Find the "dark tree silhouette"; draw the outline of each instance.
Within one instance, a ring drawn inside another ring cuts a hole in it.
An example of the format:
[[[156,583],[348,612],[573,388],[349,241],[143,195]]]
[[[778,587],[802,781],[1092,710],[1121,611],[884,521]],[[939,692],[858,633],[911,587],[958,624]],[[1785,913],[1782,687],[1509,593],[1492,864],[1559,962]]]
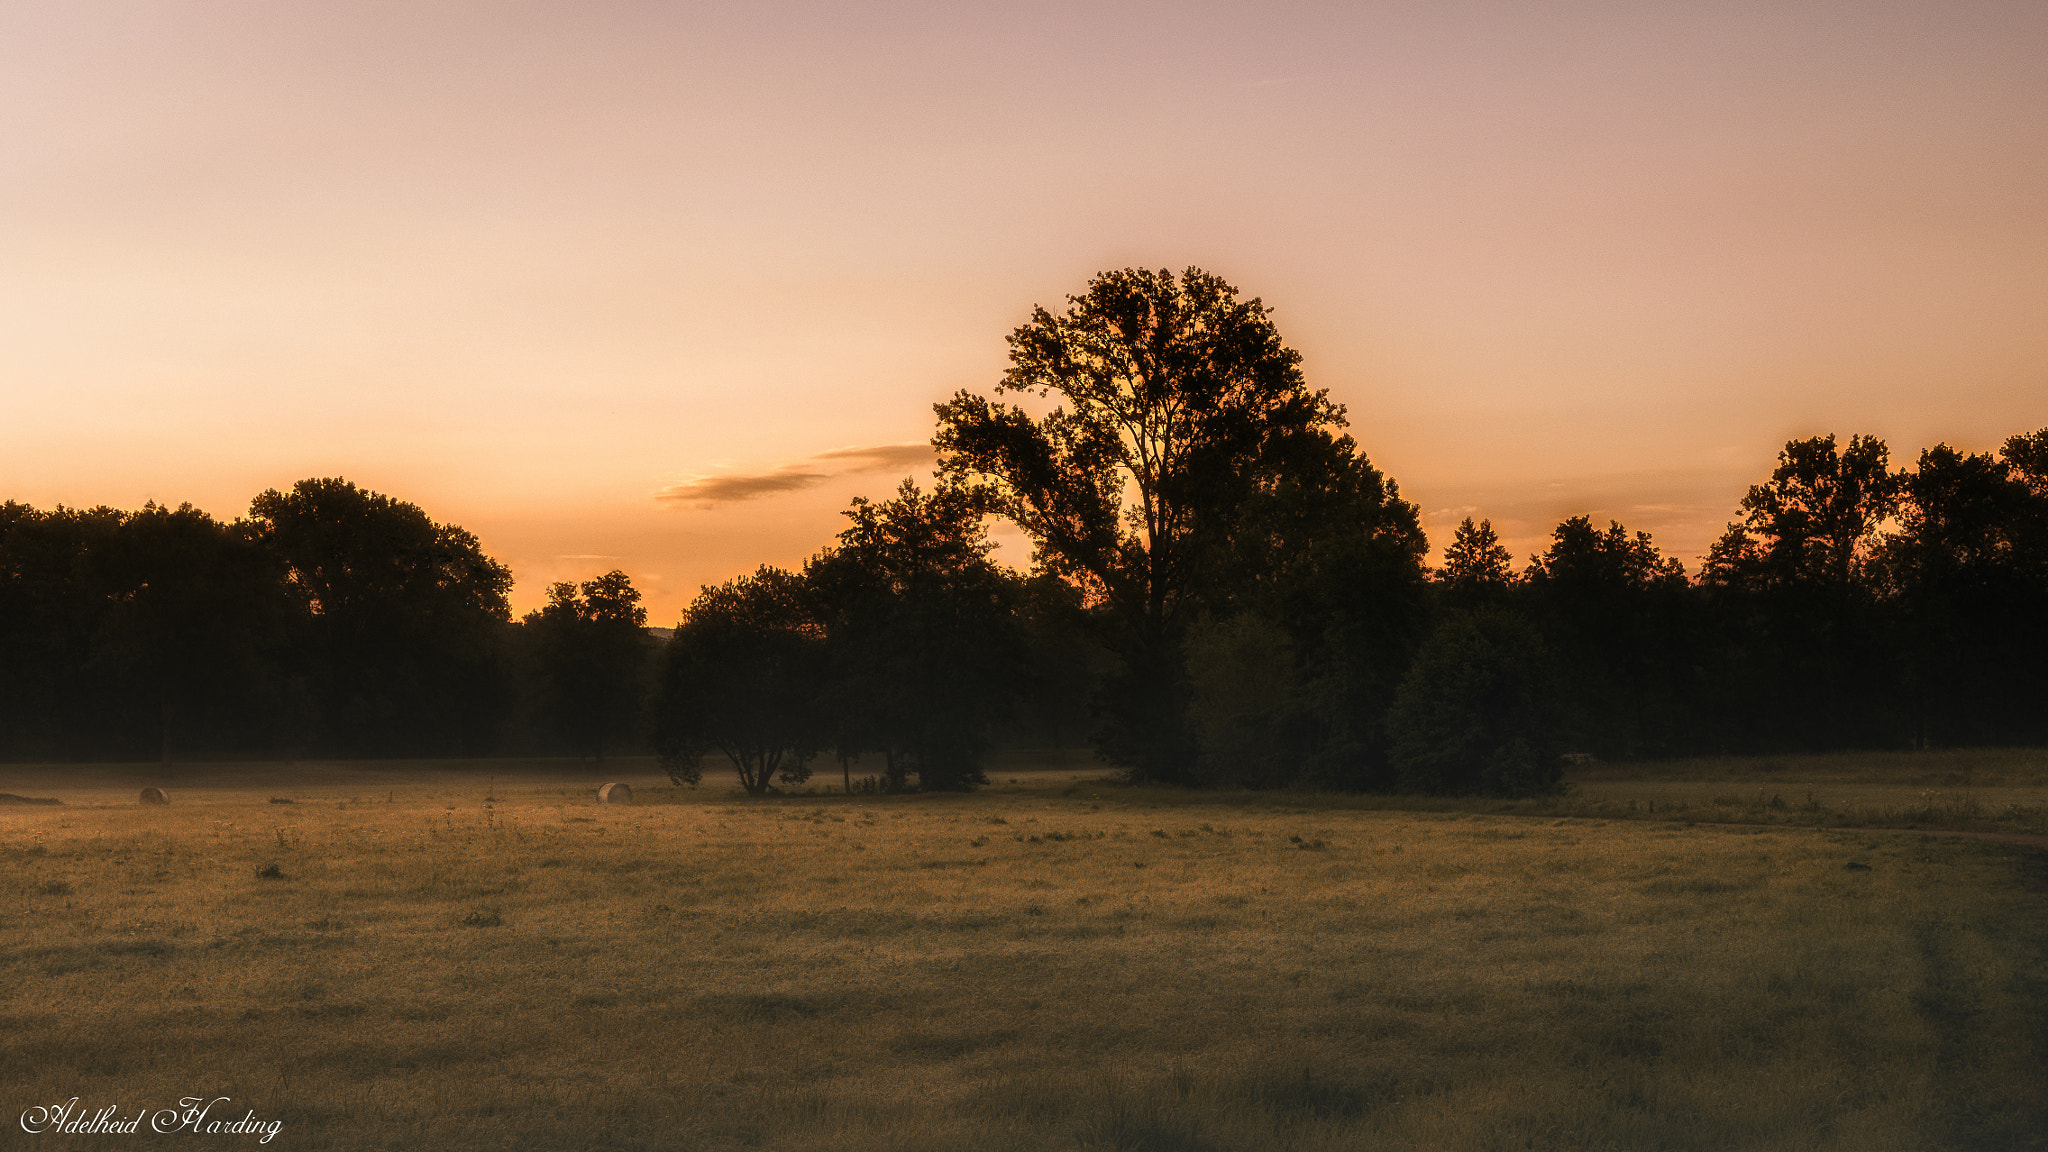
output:
[[[703,755],[715,751],[728,757],[749,795],[767,795],[776,783],[797,784],[810,777],[809,760],[830,741],[828,718],[820,697],[826,685],[824,634],[813,593],[800,575],[765,565],[755,573],[703,591],[688,608],[664,651],[654,742],[673,780],[695,784]]]
[[[168,763],[175,752],[220,751],[290,742],[297,734],[293,684],[281,662],[287,607],[276,563],[256,545],[247,524],[222,524],[188,505],[173,509],[151,504],[138,511],[57,509],[49,514],[12,502],[0,508],[0,751],[21,754],[130,757],[151,754]]]
[[[126,516],[99,563],[108,588],[115,591],[94,638],[93,666],[108,676],[142,728],[154,719],[160,760],[169,768],[177,733],[216,750],[288,734],[261,722],[291,711],[272,673],[280,663],[289,609],[281,582],[282,566],[258,544],[252,524],[222,525],[187,503],[174,510],[153,504]]]
[[[288,585],[306,611],[305,659],[322,720],[321,745],[337,751],[378,754],[479,752],[494,738],[510,699],[498,659],[503,628],[509,621],[510,569],[483,553],[476,538],[458,527],[435,523],[419,508],[335,478],[301,480],[288,492],[268,491],[253,499],[250,512],[263,544],[286,565]]]
[[[1751,488],[1741,504],[1746,519],[1730,527],[1712,548],[1701,578],[1713,600],[1729,665],[1730,705],[1743,717],[1744,743],[1765,747],[1850,747],[1900,743],[1908,736],[1890,613],[1880,600],[1873,567],[1881,525],[1897,508],[1900,481],[1887,468],[1888,450],[1881,440],[1857,435],[1842,452],[1832,435],[1787,443],[1768,482]]]
[[[1875,438],[1794,440],[1749,495],[1695,584],[1644,535],[1574,517],[1520,576],[1486,521],[1461,523],[1431,583],[1416,510],[1340,431],[1341,412],[1304,387],[1264,308],[1195,271],[1106,274],[1060,318],[1041,311],[1012,337],[1013,368],[1002,387],[1061,402],[1042,417],[964,394],[940,409],[945,483],[852,507],[849,529],[800,576],[770,568],[701,595],[660,661],[657,745],[677,779],[691,779],[704,752],[724,752],[756,793],[804,778],[818,749],[881,753],[894,786],[971,787],[990,742],[1038,730],[1077,733],[1085,684],[1107,683],[1097,744],[1136,778],[1257,787],[1527,791],[1548,787],[1562,746],[1611,756],[2048,741],[2048,429],[2011,437],[1994,455],[1936,445],[1895,475]],[[645,619],[623,574],[551,589],[546,606],[513,627],[504,601],[510,575],[466,532],[342,480],[311,480],[255,499],[250,520],[223,524],[188,506],[41,510],[0,502],[0,757],[142,758],[242,752],[420,754],[485,751],[517,698],[578,750],[600,755],[634,736]],[[1032,533],[1038,570],[1027,580],[991,562],[980,517],[993,510]]]
[[[1312,787],[1356,790],[1383,786],[1388,778],[1384,719],[1402,675],[1428,628],[1425,537],[1416,507],[1401,498],[1397,486],[1359,454],[1349,436],[1303,435],[1290,441],[1288,467],[1246,499],[1237,533],[1217,567],[1220,578],[1206,596],[1208,615],[1187,640],[1198,744],[1197,779],[1246,787]]]
[[[1914,739],[1923,744],[2034,742],[2048,736],[2040,702],[2048,693],[2048,671],[2039,654],[2048,648],[2048,532],[2048,492],[2037,491],[2027,470],[2029,438],[2015,436],[2001,456],[1962,453],[1944,444],[1922,452],[1915,470],[1903,476],[1897,530],[1886,537],[1881,557],[1885,588],[1899,617],[1906,689],[1913,702]]]
[[[1855,435],[1846,450],[1838,452],[1834,435],[1788,442],[1768,483],[1751,487],[1741,503],[1745,521],[1730,525],[1709,556],[1706,575],[1709,582],[1751,586],[1851,586],[1857,581],[1877,542],[1880,525],[1896,507],[1900,481],[1888,471],[1888,450],[1882,440]]]
[[[889,788],[900,791],[913,771],[925,790],[967,790],[987,781],[980,763],[998,723],[1028,687],[1022,680],[1029,665],[1016,608],[1017,583],[992,562],[978,494],[957,486],[942,486],[928,496],[906,479],[894,499],[878,504],[856,497],[838,547],[813,560],[806,573],[826,613],[832,673],[835,740],[842,757],[880,751]]]
[[[116,753],[104,742],[114,701],[109,687],[91,672],[94,644],[108,605],[121,593],[107,581],[103,557],[112,550],[124,516],[112,508],[40,510],[10,501],[0,507],[0,730],[8,750],[18,755],[63,756]]]
[[[1455,530],[1452,544],[1445,549],[1443,567],[1435,574],[1448,604],[1465,608],[1502,604],[1515,580],[1511,552],[1502,545],[1489,520],[1481,520],[1477,526],[1468,515]]]
[[[1099,608],[1104,643],[1124,662],[1107,695],[1102,750],[1137,779],[1183,781],[1193,775],[1194,747],[1186,726],[1182,633],[1215,584],[1216,568],[1238,534],[1252,493],[1282,478],[1296,442],[1342,426],[1342,411],[1302,381],[1298,354],[1285,347],[1260,301],[1240,301],[1231,285],[1195,268],[1180,274],[1131,269],[1101,274],[1057,316],[1041,308],[1010,336],[1011,367],[996,390],[1061,401],[1043,417],[963,391],[937,407],[942,474],[984,484],[993,509],[1019,525],[1035,542],[1035,564],[1082,587],[1088,603]]]
[[[1702,639],[1682,563],[1662,556],[1647,532],[1631,534],[1614,520],[1605,531],[1594,527],[1589,517],[1571,517],[1556,527],[1549,547],[1526,571],[1520,591],[1553,657],[1564,704],[1564,731],[1579,750],[1622,759],[1679,750],[1692,735],[1691,705],[1704,689],[1699,648]]]
[[[650,672],[654,647],[645,631],[646,611],[640,605],[641,596],[625,573],[616,570],[580,585],[564,582],[550,585],[546,606],[523,617],[522,624],[533,658],[539,709],[554,732],[576,750],[601,764],[608,748],[644,739],[641,723],[645,698],[651,689]]]
[[[1450,614],[1422,647],[1399,692],[1388,719],[1398,788],[1427,793],[1525,795],[1554,791],[1561,781],[1563,748],[1556,718],[1555,683],[1539,638],[1531,625],[1512,613],[1483,609]]]

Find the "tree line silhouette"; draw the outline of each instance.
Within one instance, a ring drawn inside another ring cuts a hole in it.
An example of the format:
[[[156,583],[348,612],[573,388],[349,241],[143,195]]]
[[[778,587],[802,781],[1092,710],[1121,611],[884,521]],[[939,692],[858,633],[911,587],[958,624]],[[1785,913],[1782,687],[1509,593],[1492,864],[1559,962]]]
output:
[[[1933,447],[1899,471],[1874,437],[1797,439],[1749,494],[1696,575],[1620,523],[1567,518],[1520,570],[1486,520],[1466,520],[1433,568],[1417,510],[1345,433],[1345,412],[1307,384],[1264,307],[1208,273],[1126,270],[1101,274],[1058,315],[1042,309],[1010,336],[1011,366],[991,399],[963,391],[937,407],[938,484],[851,503],[846,530],[797,571],[769,567],[702,592],[660,641],[623,572],[550,587],[544,607],[512,620],[509,571],[467,534],[412,505],[329,478],[261,494],[237,521],[152,504],[133,512],[0,505],[0,757],[50,759],[266,755],[423,756],[657,751],[674,780],[695,784],[707,758],[732,764],[750,793],[797,785],[835,759],[846,790],[972,789],[996,745],[1090,741],[1133,781],[1228,787],[1531,793],[1556,787],[1566,755],[1618,758],[1856,748],[2041,743],[2048,731],[2048,429],[2012,437],[1994,454]],[[1017,524],[1034,545],[1028,572],[995,563],[985,527],[992,517]]]

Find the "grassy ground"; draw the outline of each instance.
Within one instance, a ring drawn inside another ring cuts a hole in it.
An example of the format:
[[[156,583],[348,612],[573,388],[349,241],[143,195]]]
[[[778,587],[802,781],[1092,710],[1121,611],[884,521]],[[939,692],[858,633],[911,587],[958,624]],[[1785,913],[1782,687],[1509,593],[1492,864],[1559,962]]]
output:
[[[2048,837],[2048,749],[1994,749],[1958,751],[1837,753],[1798,756],[1713,758],[1579,765],[1568,771],[1564,794],[1526,799],[1360,796],[1321,798],[1320,804],[1364,810],[1462,812],[1525,816],[1781,825],[1797,827],[1959,831],[2025,837]]]
[[[146,1136],[23,1135],[22,1111],[73,1097],[124,1119],[199,1095],[283,1124],[269,1148],[1261,1149],[2001,1149],[2045,1146],[2048,1048],[2048,884],[2037,855],[2005,844],[1693,822],[1475,810],[1408,811],[1316,797],[1195,795],[1114,788],[1078,761],[1049,771],[999,764],[996,788],[973,796],[735,799],[722,787],[671,791],[639,762],[611,769],[641,790],[634,807],[595,806],[595,776],[571,766],[251,765],[180,769],[169,808],[134,805],[155,770],[0,771],[0,791],[60,797],[62,807],[0,807],[0,1140],[40,1148],[130,1148]],[[1677,785],[1744,796],[1751,781],[1734,765],[1696,779],[1581,779],[1574,804],[1626,803],[1606,788]],[[1924,781],[1863,778],[1843,787],[1920,789]]]
[[[1582,766],[1573,771],[1574,792],[1565,802],[1604,808],[1609,812],[1660,816],[1676,811],[1693,820],[1751,821],[1836,826],[1945,829],[2048,835],[2048,749],[1980,749],[1921,752],[1873,752],[1767,757],[1732,757]]]

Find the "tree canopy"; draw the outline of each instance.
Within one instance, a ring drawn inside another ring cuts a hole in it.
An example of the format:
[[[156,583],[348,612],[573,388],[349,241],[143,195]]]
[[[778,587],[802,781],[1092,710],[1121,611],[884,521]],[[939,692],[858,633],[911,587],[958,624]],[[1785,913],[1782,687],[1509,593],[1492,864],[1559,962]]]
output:
[[[703,591],[688,608],[665,649],[655,729],[655,746],[674,780],[695,783],[705,754],[722,753],[738,771],[742,787],[752,795],[767,795],[777,782],[800,783],[811,775],[808,763],[829,740],[827,717],[820,698],[825,687],[824,633],[811,592],[799,574],[765,565],[755,573]]]
[[[1180,649],[1185,627],[1206,601],[1226,593],[1220,579],[1259,493],[1280,484],[1308,457],[1327,451],[1344,422],[1342,410],[1303,381],[1299,354],[1284,346],[1265,306],[1212,275],[1193,267],[1181,273],[1128,269],[1100,274],[1058,316],[1041,307],[1008,338],[1011,366],[994,391],[1059,401],[1043,416],[964,391],[937,407],[941,474],[954,481],[979,485],[992,510],[1018,524],[1033,541],[1035,565],[1077,585],[1098,615],[1105,643],[1122,658],[1126,672],[1105,703],[1114,720],[1106,750],[1140,779],[1187,779],[1194,761],[1183,714],[1186,696]]]
[[[928,495],[906,479],[893,499],[879,503],[856,497],[837,546],[813,560],[805,572],[825,618],[832,682],[829,692],[835,743],[843,757],[878,751],[884,759],[886,785],[901,790],[912,772],[926,790],[961,790],[987,782],[980,761],[1008,704],[1026,691],[1029,662],[1017,613],[1018,583],[992,561],[978,494],[958,486],[943,486]]]
[[[1285,347],[1260,300],[1243,301],[1223,280],[1192,267],[1179,275],[1131,268],[1100,275],[1057,316],[1041,308],[1009,337],[1011,367],[994,391],[1061,399],[1043,418],[963,391],[937,409],[943,474],[984,484],[996,510],[1022,527],[1036,544],[1035,562],[1076,582],[1139,631],[1157,631],[1174,621],[1203,590],[1203,577],[1236,531],[1246,499],[1281,476],[1299,442],[1343,426],[1343,411],[1304,384],[1297,353]]]
[[[223,523],[188,505],[42,511],[12,502],[0,507],[0,754],[109,757],[209,755],[267,752],[410,755],[482,752],[496,747],[511,700],[499,662],[511,575],[460,528],[435,523],[416,507],[333,478],[258,495],[248,518]]]
[[[1746,519],[1729,527],[1708,558],[1707,579],[1715,584],[1852,586],[1870,556],[1883,522],[1896,508],[1900,480],[1888,471],[1888,450],[1883,441],[1867,436],[1853,436],[1846,450],[1838,450],[1833,434],[1788,442],[1768,482],[1751,487],[1740,504]]]
[[[388,754],[400,747],[429,747],[457,755],[482,744],[507,691],[497,657],[502,626],[510,621],[511,570],[483,552],[475,536],[456,526],[436,523],[415,505],[362,489],[340,478],[300,480],[289,492],[265,491],[251,502],[250,519],[264,544],[285,565],[288,588],[304,607],[312,660],[309,672],[325,726],[318,742],[338,750]]]
[[[648,681],[652,645],[645,629],[647,614],[638,591],[624,572],[616,570],[581,584],[559,582],[549,586],[546,605],[526,615],[521,623],[534,666],[535,707],[554,733],[582,754],[601,761],[609,747],[638,745],[645,736],[640,727],[643,700],[650,688]]]

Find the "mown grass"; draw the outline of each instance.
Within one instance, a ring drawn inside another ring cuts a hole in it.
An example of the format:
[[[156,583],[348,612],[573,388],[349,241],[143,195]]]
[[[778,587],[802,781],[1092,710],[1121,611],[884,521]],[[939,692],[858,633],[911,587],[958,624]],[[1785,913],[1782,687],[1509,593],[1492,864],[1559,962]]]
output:
[[[587,782],[512,774],[497,778],[338,775],[340,782],[193,780],[163,809],[139,809],[105,777],[54,807],[0,809],[0,860],[11,889],[0,909],[0,1056],[10,1137],[38,1148],[126,1148],[147,1137],[23,1137],[15,1117],[31,1105],[70,1098],[132,1110],[217,1094],[284,1125],[272,1148],[1263,1149],[1918,1149],[2039,1147],[2048,1123],[2044,878],[2037,855],[2003,844],[1677,821],[1363,808],[1322,797],[1185,795],[1024,773],[979,796],[741,799],[632,777],[641,805],[596,807]]]

